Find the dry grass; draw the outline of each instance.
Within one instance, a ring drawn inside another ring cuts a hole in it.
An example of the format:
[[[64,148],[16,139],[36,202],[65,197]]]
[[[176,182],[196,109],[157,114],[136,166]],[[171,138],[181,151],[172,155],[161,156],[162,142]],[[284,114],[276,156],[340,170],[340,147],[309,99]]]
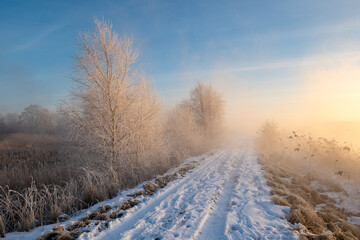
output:
[[[44,135],[46,136],[35,135],[33,140],[28,134],[14,134],[1,141],[6,141],[15,142],[21,137],[25,137],[18,143],[9,145],[12,147],[0,147],[0,186],[8,186],[11,190],[21,191],[31,185],[34,180],[37,185],[48,185],[53,184],[62,185],[70,179],[77,175],[79,171],[79,161],[74,161],[74,159],[81,159],[81,156],[75,146],[64,146],[58,142],[54,141],[52,136]],[[14,135],[18,136],[14,139]]]
[[[84,173],[76,179],[71,179],[62,186],[54,185],[48,185],[37,186],[34,181],[31,186],[21,191],[16,191],[12,190],[8,187],[0,188],[0,216],[4,221],[4,228],[6,232],[17,231],[26,231],[37,226],[56,222],[60,214],[71,214],[80,209],[86,208],[98,202],[115,196],[119,190],[124,188],[125,182],[119,182],[110,171],[97,172],[84,169]]]
[[[300,176],[289,168],[287,170],[283,167],[275,166],[270,162],[262,158],[260,162],[264,165],[267,172],[266,176],[268,183],[272,188],[273,200],[278,205],[290,207],[290,215],[288,220],[293,224],[300,223],[308,229],[303,234],[302,239],[360,239],[360,227],[347,222],[348,213],[344,209],[340,209],[333,205],[333,201],[310,187],[310,182],[309,178],[305,177],[300,178]],[[293,176],[293,180],[289,182],[280,177],[285,170]],[[326,205],[317,212],[314,208],[319,204],[324,204]],[[325,234],[328,229],[333,234]]]
[[[161,155],[154,159],[147,165],[141,165],[137,162],[129,163],[120,173],[118,179],[101,155],[96,155],[78,146],[66,146],[53,141],[48,137],[43,137],[36,135],[33,140],[28,134],[23,141],[16,144],[16,140],[20,135],[10,135],[11,142],[2,137],[2,143],[6,142],[12,143],[0,149],[0,236],[5,236],[5,232],[18,231],[27,231],[37,226],[56,222],[60,214],[71,214],[76,211],[90,206],[98,202],[115,196],[120,190],[132,187],[159,174],[163,173],[175,164],[179,163],[179,158],[167,160],[167,156]]]
[[[30,162],[27,162],[22,164],[17,167],[7,167],[0,169],[0,186],[7,186],[14,190],[20,191],[31,185],[31,182],[35,181],[39,185],[44,185],[57,184],[62,186],[68,181],[72,178],[76,176],[79,171],[79,169],[75,167],[71,167],[72,164],[67,164],[55,166],[48,165],[48,164],[41,166],[32,165]]]
[[[335,181],[345,181],[360,184],[360,175],[358,174],[360,171],[360,152],[348,143],[340,143],[335,140],[330,140],[323,138],[315,138],[311,136],[300,135],[293,131],[291,134],[277,132],[273,131],[271,134],[272,136],[262,137],[258,140],[258,144],[261,154],[265,157],[275,162],[285,162],[300,170],[304,174],[310,174],[318,179],[321,178],[322,181],[326,181],[330,184]]]
[[[57,137],[53,135],[43,134],[38,134],[18,133],[12,133],[14,134],[4,135],[0,135],[0,149],[13,149],[23,147],[30,147],[34,145],[54,143],[58,142],[57,141]]]
[[[350,223],[347,220],[348,216],[353,215],[344,209],[335,206],[335,200],[326,196],[323,192],[341,192],[345,195],[347,194],[342,187],[343,183],[356,184],[360,184],[360,180],[359,175],[355,175],[355,171],[360,171],[360,163],[356,151],[347,146],[342,146],[335,141],[331,141],[321,138],[315,140],[310,137],[300,136],[293,132],[291,136],[285,137],[278,132],[275,124],[271,123],[267,123],[263,129],[257,143],[260,161],[263,165],[266,172],[267,184],[272,187],[273,201],[278,205],[290,207],[290,215],[288,221],[294,224],[299,223],[307,228],[302,233],[301,239],[360,239],[360,227]],[[318,189],[313,189],[310,184],[314,181],[319,182],[323,188]],[[323,204],[321,208],[316,208],[319,204]]]

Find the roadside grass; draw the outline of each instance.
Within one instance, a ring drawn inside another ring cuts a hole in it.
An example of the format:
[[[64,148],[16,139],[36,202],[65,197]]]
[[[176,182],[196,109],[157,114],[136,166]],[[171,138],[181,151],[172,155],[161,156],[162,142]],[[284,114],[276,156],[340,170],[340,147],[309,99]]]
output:
[[[355,215],[342,208],[335,206],[335,201],[310,186],[313,179],[311,176],[302,176],[289,167],[275,165],[266,159],[260,158],[260,162],[264,165],[268,185],[272,188],[273,202],[282,206],[290,207],[290,213],[288,217],[289,222],[293,224],[301,223],[305,228],[304,229],[298,228],[295,230],[301,230],[301,239],[360,239],[360,227],[348,222],[348,217]],[[331,191],[339,191],[341,186],[333,185]],[[322,208],[316,209],[319,204],[322,204]],[[291,179],[291,182],[283,178]]]
[[[259,155],[259,160],[265,168],[268,186],[272,187],[273,202],[279,205],[290,207],[288,221],[293,224],[301,234],[301,239],[360,239],[360,226],[352,224],[347,219],[352,216],[360,216],[360,209],[356,212],[346,209],[333,197],[327,193],[336,193],[345,198],[356,197],[358,193],[350,191],[349,186],[357,186],[351,189],[359,189],[360,183],[360,175],[355,173],[360,171],[360,163],[358,152],[348,144],[341,144],[335,141],[322,138],[315,139],[310,136],[298,135],[295,131],[290,134],[284,134],[279,132],[275,123],[267,122],[260,132],[260,136],[257,140],[257,148]]]
[[[140,203],[144,201],[144,198],[150,197],[160,189],[165,187],[174,180],[185,176],[187,172],[197,166],[197,160],[186,164],[185,166],[176,168],[175,171],[167,173],[143,184],[141,188],[134,189],[134,193],[128,194],[126,198],[119,204],[113,206],[109,205],[102,205],[96,210],[78,220],[67,227],[65,224],[58,222],[56,226],[50,231],[37,239],[39,240],[66,239],[76,239],[89,228],[93,228],[99,231],[102,231],[109,227],[109,222],[110,222],[123,217],[133,208]],[[205,158],[201,158],[203,161]]]
[[[84,148],[56,140],[49,136],[33,135],[34,139],[28,134],[16,134],[6,138],[2,136],[0,144],[0,238],[8,232],[19,231],[27,231],[37,226],[44,225],[57,222],[59,216],[63,214],[70,215],[79,210],[87,208],[96,203],[116,196],[119,191],[133,187],[144,181],[151,179],[158,174],[162,174],[170,168],[180,162],[185,156],[173,156],[168,162],[165,158],[159,161],[153,160],[152,164],[145,165],[140,168],[136,162],[128,164],[118,177],[111,170],[103,156],[91,154]],[[158,156],[164,158],[168,156]]]

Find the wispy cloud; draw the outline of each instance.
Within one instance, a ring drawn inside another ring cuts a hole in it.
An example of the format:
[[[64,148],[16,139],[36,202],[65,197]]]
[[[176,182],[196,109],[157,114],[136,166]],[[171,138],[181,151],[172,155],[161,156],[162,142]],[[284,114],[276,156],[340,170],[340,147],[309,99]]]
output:
[[[281,39],[296,38],[317,37],[321,37],[342,34],[348,32],[355,32],[359,30],[360,26],[360,22],[358,18],[351,20],[334,24],[314,26],[310,27],[300,28],[281,30],[276,31],[276,30],[271,31],[257,34],[254,34],[247,37],[252,40],[257,40],[268,41]]]
[[[355,61],[360,60],[360,51],[356,51],[354,52],[334,53],[330,54],[326,54],[318,56],[312,56],[307,58],[291,60],[284,60],[276,62],[268,63],[261,64],[257,65],[234,68],[214,70],[212,71],[219,72],[238,72],[251,71],[271,69],[277,69],[295,67],[300,67],[312,65],[320,65],[327,64],[335,62],[340,62]]]
[[[58,25],[54,25],[44,30],[35,36],[29,38],[29,40],[20,44],[9,50],[9,52],[17,52],[28,49],[40,43],[45,38],[64,26],[63,24],[56,24]]]
[[[190,71],[186,71],[167,74],[161,76],[162,78],[166,77],[175,78],[185,76],[195,76],[193,77],[203,76],[204,77],[209,75],[225,73],[235,73],[256,71],[263,70],[275,70],[287,68],[293,68],[311,66],[316,66],[334,63],[349,62],[360,61],[360,51],[354,51],[350,52],[344,52],[321,54],[298,59],[289,59],[272,62],[255,64],[253,65],[244,66],[232,68],[220,67],[216,67],[208,69],[202,69]]]

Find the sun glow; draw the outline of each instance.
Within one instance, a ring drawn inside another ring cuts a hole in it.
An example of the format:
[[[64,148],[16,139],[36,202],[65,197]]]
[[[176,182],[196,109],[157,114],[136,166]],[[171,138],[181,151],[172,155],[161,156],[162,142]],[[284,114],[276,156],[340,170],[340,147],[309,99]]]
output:
[[[279,123],[282,127],[289,128],[304,129],[318,133],[325,137],[331,133],[333,137],[339,138],[341,140],[352,141],[360,143],[360,140],[355,139],[358,131],[356,129],[360,130],[360,111],[356,111],[360,106],[360,70],[359,59],[352,59],[343,60],[330,59],[325,63],[314,64],[303,66],[301,63],[298,68],[299,76],[289,76],[288,82],[273,81],[275,83],[268,83],[269,88],[251,88],[251,84],[249,79],[245,79],[230,74],[222,76],[221,88],[225,90],[225,95],[227,99],[227,118],[228,124],[241,132],[255,133],[257,128],[264,119],[271,119]],[[278,84],[275,88],[271,89],[273,84]],[[213,79],[220,79],[216,75]]]

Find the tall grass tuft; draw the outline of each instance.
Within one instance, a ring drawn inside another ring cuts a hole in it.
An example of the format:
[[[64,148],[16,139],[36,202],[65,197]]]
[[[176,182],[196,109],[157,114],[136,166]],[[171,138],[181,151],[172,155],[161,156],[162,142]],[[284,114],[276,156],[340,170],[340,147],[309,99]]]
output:
[[[357,184],[360,184],[360,152],[348,143],[342,143],[338,142],[334,139],[331,140],[321,137],[316,138],[310,135],[299,134],[294,131],[290,133],[283,131],[279,131],[276,123],[266,122],[261,130],[257,142],[258,152],[267,159],[272,159],[275,164],[290,164],[295,169],[304,175],[310,174],[326,182],[332,181],[339,182],[339,181]]]

